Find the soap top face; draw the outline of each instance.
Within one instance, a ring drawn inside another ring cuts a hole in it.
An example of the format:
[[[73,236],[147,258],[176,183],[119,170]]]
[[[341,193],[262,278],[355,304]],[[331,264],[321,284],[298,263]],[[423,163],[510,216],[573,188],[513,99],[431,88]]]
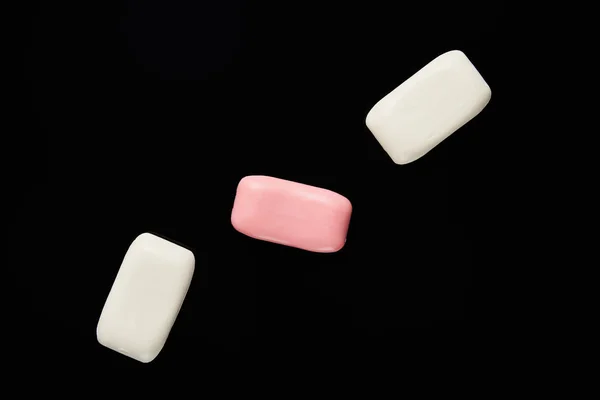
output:
[[[374,105],[366,117],[366,125],[384,149],[396,164],[406,164],[419,159],[482,111],[491,99],[491,89],[477,70],[464,53],[457,49],[443,54],[433,60]]]
[[[330,190],[268,176],[248,176],[239,181],[231,217],[232,226],[238,231],[253,238],[298,248],[313,252],[328,253],[339,251],[345,243],[353,206],[347,198]]]
[[[104,346],[144,363],[151,361],[161,352],[181,307],[189,287],[195,267],[195,257],[190,250],[150,233],[143,233],[132,242],[125,256],[106,301],[97,326],[97,340]]]

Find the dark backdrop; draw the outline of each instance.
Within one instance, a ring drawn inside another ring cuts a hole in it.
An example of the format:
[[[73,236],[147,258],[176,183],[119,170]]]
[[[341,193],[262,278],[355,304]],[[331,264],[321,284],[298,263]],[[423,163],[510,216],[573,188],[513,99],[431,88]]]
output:
[[[386,351],[413,346],[408,338],[425,335],[435,343],[467,336],[488,316],[478,275],[493,268],[496,252],[490,237],[494,232],[497,178],[502,172],[498,144],[505,140],[506,96],[503,92],[508,34],[501,2],[430,4],[426,2],[350,2],[336,6],[291,2],[263,7],[246,1],[146,1],[62,7],[52,3],[31,7],[26,34],[23,104],[26,111],[11,151],[15,206],[11,210],[8,288],[16,292],[11,305],[15,322],[13,331],[23,342],[12,349],[42,362],[59,358],[67,365],[145,367],[97,344],[95,324],[130,241],[144,231],[154,232],[190,247],[196,254],[196,271],[189,293],[162,354],[146,368],[168,368],[190,361],[249,359],[274,355],[319,357]],[[494,95],[486,110],[420,160],[405,166],[395,165],[366,128],[364,118],[374,103],[443,51],[462,49],[490,84]],[[351,199],[354,211],[345,249],[336,254],[316,254],[255,240],[235,232],[229,219],[238,180],[252,174],[269,175],[331,189]]]

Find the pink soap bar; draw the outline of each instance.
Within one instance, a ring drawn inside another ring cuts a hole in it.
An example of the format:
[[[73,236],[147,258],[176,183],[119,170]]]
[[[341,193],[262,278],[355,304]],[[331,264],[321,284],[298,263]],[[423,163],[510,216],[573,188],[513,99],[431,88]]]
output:
[[[329,190],[267,176],[246,176],[239,182],[231,217],[232,224],[236,230],[246,235],[257,239],[294,247],[314,252],[327,253],[338,251],[344,246],[353,206],[346,197]]]

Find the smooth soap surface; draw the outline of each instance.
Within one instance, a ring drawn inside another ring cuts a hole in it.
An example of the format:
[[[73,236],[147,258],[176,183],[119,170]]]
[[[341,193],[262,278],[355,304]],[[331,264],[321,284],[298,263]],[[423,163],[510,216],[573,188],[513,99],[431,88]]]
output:
[[[298,248],[314,252],[327,253],[339,251],[345,243],[352,211],[352,205],[346,197],[329,190],[273,177],[263,176],[248,176],[239,181],[231,217],[232,226],[238,231],[253,238]]]
[[[195,267],[195,259],[192,252],[176,244],[149,233],[143,233],[132,242],[125,256],[103,308],[97,327],[97,338],[100,344],[120,353],[144,363],[151,361],[161,352],[181,307],[189,287]]]
[[[491,89],[477,70],[464,53],[457,49],[443,54],[436,58],[375,104],[366,117],[366,125],[384,149],[396,164],[406,164],[419,159],[482,111],[491,99]]]

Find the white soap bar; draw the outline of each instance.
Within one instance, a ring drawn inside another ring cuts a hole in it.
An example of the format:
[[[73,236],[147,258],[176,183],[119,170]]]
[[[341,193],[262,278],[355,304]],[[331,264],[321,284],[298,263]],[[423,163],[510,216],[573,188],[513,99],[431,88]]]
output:
[[[462,51],[454,50],[443,54],[436,58],[375,104],[366,117],[366,125],[396,164],[407,164],[420,158],[482,111],[491,99],[491,89],[471,62]]]
[[[146,364],[153,360],[161,351],[173,326],[189,287],[195,267],[195,259],[192,252],[178,245],[149,233],[143,233],[132,242],[125,256],[106,301],[97,326],[97,338],[100,344]]]

